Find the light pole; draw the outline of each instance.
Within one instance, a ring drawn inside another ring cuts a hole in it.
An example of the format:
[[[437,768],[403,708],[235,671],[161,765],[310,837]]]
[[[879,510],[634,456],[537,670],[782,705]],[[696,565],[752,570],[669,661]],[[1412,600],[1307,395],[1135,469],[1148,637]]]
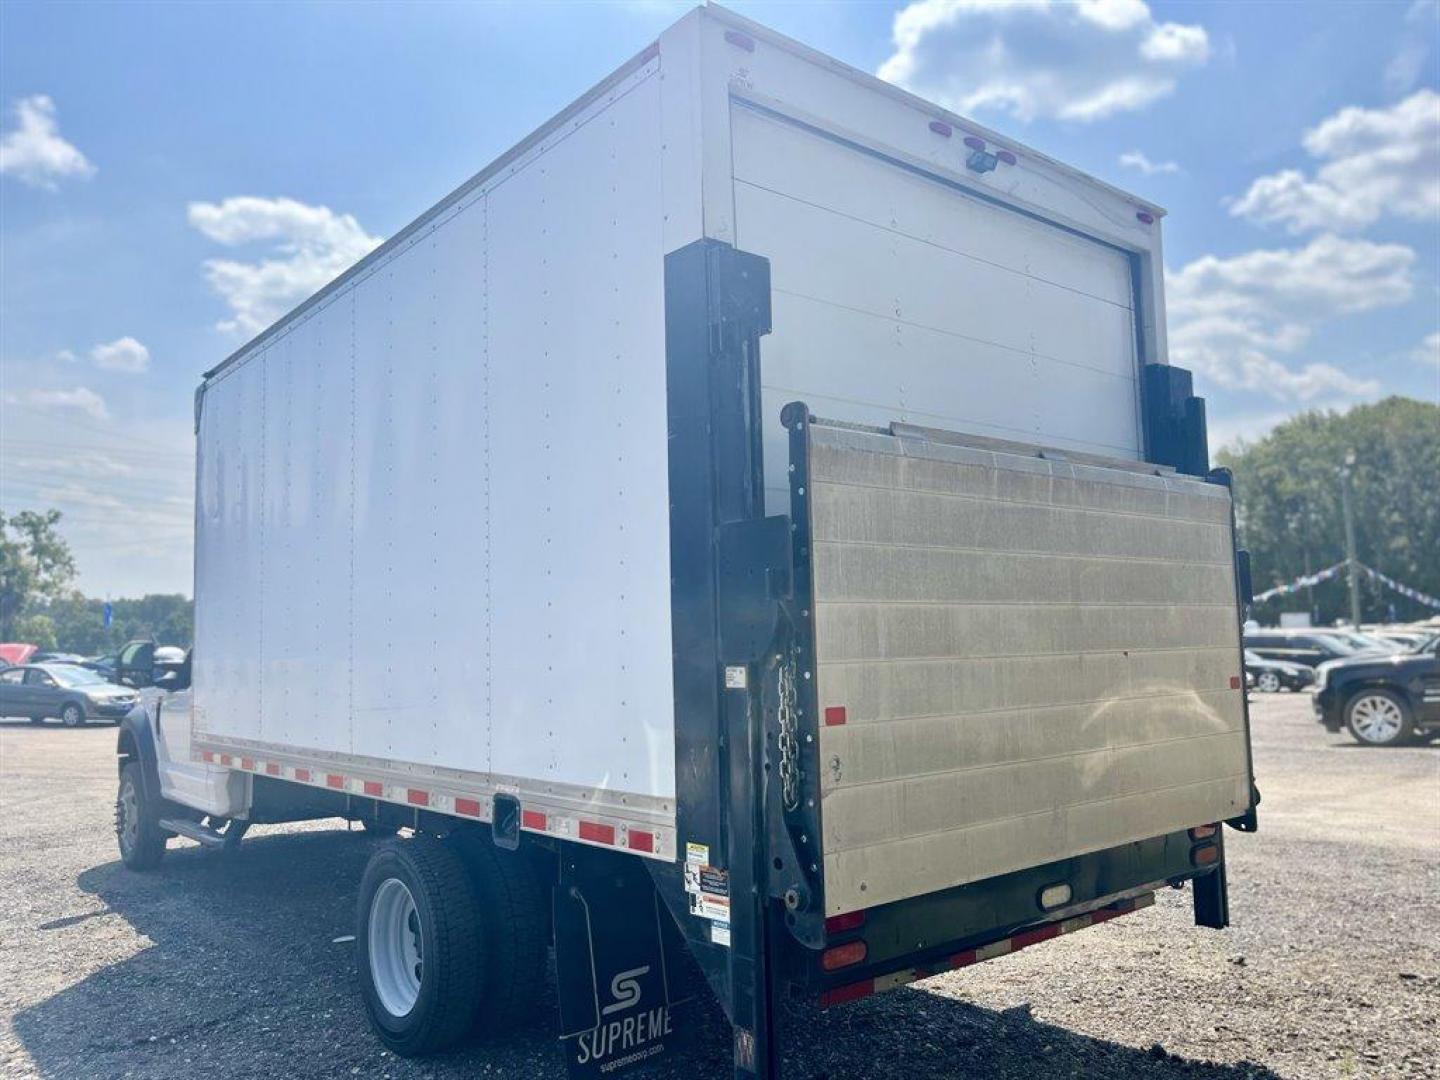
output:
[[[1359,566],[1357,558],[1351,494],[1353,468],[1356,460],[1355,452],[1351,449],[1346,454],[1340,473],[1342,484],[1342,504],[1346,550],[1350,607],[1352,623],[1358,629],[1361,623],[1361,616],[1359,586]]]

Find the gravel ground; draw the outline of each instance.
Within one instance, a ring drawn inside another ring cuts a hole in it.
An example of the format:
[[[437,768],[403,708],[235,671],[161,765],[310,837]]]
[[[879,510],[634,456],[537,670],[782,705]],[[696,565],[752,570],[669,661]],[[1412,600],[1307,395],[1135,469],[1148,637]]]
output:
[[[892,1076],[1190,1078],[1440,1077],[1440,745],[1388,751],[1364,750],[1312,723],[1304,696],[1259,697],[1253,708],[1257,770],[1264,797],[1258,836],[1230,835],[1232,929],[1222,934],[1192,927],[1188,894],[1166,891],[1153,909],[1018,954],[828,1012],[797,1009],[789,1018],[786,1076],[810,1080]],[[323,824],[255,830],[234,864],[177,841],[159,874],[129,874],[117,861],[110,825],[114,787],[114,732],[0,723],[0,1076],[81,1078],[562,1077],[550,1012],[498,1043],[418,1063],[389,1057],[367,1031],[351,974],[351,945],[333,939],[351,933],[354,890],[373,841]],[[713,1011],[694,1048],[661,1074],[690,1080],[727,1076],[728,1034]]]

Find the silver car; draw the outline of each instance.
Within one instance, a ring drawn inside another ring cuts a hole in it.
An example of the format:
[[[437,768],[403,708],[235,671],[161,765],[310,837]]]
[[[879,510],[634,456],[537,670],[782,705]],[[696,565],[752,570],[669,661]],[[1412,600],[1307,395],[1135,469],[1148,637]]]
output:
[[[139,695],[132,688],[114,685],[93,670],[70,664],[32,664],[7,668],[0,672],[0,717],[24,717],[36,724],[53,717],[71,728],[94,720],[118,724],[138,703]]]

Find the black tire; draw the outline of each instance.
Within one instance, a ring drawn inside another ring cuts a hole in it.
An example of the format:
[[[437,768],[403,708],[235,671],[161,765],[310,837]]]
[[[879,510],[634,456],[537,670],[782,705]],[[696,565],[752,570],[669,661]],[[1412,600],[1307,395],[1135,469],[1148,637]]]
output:
[[[1413,717],[1408,702],[1396,692],[1378,687],[1370,687],[1357,690],[1346,703],[1344,711],[1345,724],[1354,739],[1363,745],[1377,747],[1392,747],[1404,745],[1411,740],[1413,733]],[[1376,721],[1376,717],[1388,717],[1388,722],[1382,724]]]
[[[519,853],[500,850],[483,830],[466,830],[452,834],[446,841],[458,846],[473,876],[481,901],[481,923],[486,961],[482,979],[482,1008],[475,1018],[474,1031],[482,1035],[506,1031],[529,1024],[545,988],[549,937],[550,902],[532,865]]]
[[[140,763],[132,761],[126,764],[121,771],[116,803],[115,828],[122,861],[127,868],[137,871],[148,871],[158,866],[166,850],[166,836],[158,827],[157,809],[146,795]]]
[[[396,1054],[408,1057],[437,1052],[457,1044],[469,1033],[479,1008],[485,958],[480,923],[480,902],[474,878],[457,850],[431,837],[388,842],[372,855],[362,878],[357,905],[356,956],[361,993],[373,1028],[382,1042]],[[377,894],[392,878],[404,885],[414,904],[421,957],[418,995],[404,1015],[394,1015],[383,1003],[372,972],[370,930]]]
[[[64,726],[73,728],[84,725],[85,721],[84,709],[75,702],[69,702],[61,709],[60,720]]]

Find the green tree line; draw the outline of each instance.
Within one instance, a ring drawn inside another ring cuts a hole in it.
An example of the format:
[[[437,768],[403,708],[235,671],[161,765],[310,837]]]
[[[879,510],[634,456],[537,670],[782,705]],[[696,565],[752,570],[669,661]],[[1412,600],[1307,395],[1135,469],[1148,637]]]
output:
[[[26,511],[7,517],[0,513],[0,641],[29,643],[44,649],[88,655],[109,654],[132,638],[154,638],[158,643],[188,647],[193,638],[193,602],[182,595],[151,594],[137,599],[113,599],[111,627],[104,627],[105,600],[85,597],[72,587],[77,569],[72,553],[58,528],[63,516],[59,510]]]
[[[1395,396],[1373,404],[1354,407],[1346,413],[1311,411],[1287,420],[1263,438],[1217,455],[1217,463],[1232,469],[1241,543],[1251,552],[1255,592],[1260,592],[1345,559],[1341,469],[1353,453],[1352,501],[1358,561],[1432,596],[1440,596],[1440,405]],[[1282,611],[1307,611],[1313,594],[1315,614],[1324,624],[1349,618],[1347,585],[1344,573],[1310,590],[1275,598],[1257,606],[1254,616],[1263,623],[1274,623]],[[1404,622],[1438,614],[1362,575],[1361,586],[1362,617],[1367,621],[1387,621],[1392,614]]]

